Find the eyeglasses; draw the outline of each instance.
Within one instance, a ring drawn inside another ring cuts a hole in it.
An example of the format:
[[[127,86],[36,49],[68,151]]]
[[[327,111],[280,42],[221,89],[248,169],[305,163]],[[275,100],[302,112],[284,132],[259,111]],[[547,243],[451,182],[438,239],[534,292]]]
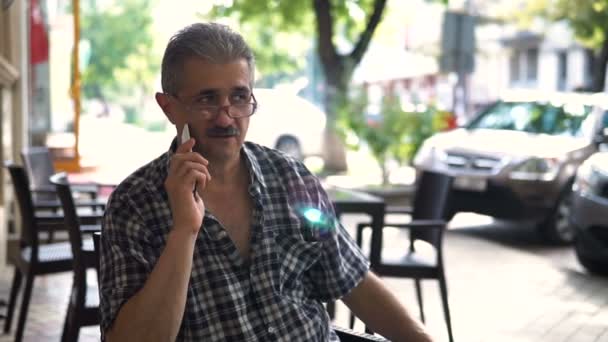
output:
[[[219,105],[197,104],[198,103],[191,104],[187,104],[182,101],[175,95],[170,95],[173,97],[188,111],[202,118],[207,120],[215,118],[223,111],[231,118],[242,118],[252,116],[255,112],[257,108],[257,101],[252,93],[249,97],[243,99],[231,100],[231,105]]]

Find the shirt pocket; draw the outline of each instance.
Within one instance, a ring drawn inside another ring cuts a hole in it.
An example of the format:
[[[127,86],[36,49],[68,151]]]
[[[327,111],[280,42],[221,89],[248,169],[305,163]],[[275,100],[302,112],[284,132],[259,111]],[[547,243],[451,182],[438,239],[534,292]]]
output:
[[[282,294],[291,294],[302,299],[310,282],[306,274],[309,269],[314,266],[322,255],[322,243],[315,241],[305,241],[300,237],[281,234],[277,234],[274,239],[278,248],[279,266],[279,289]]]

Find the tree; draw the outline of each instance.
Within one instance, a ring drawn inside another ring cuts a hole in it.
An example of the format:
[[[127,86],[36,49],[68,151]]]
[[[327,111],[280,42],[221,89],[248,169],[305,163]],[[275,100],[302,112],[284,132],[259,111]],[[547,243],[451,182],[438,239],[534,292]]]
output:
[[[90,57],[82,76],[83,92],[85,97],[99,99],[104,105],[104,114],[108,114],[108,101],[114,101],[121,102],[128,112],[142,105],[143,97],[150,92],[154,82],[154,78],[159,69],[159,57],[154,54],[154,40],[151,32],[152,24],[151,10],[152,2],[147,0],[128,0],[112,2],[104,2],[103,8],[96,0],[90,0],[82,5],[82,14],[81,35],[83,40],[87,41],[90,47]],[[126,100],[129,97],[137,100]]]
[[[583,45],[593,50],[595,54],[593,69],[593,79],[590,91],[600,92],[604,90],[605,86],[606,69],[608,62],[608,24],[608,0],[579,0],[575,1],[565,0],[535,0],[527,2],[527,9],[526,14],[523,19],[528,19],[530,15],[545,18],[552,21],[566,21],[573,30],[576,37]]]
[[[340,100],[345,98],[354,70],[361,60],[368,47],[375,30],[380,22],[386,5],[386,0],[316,0],[306,1],[276,0],[272,1],[243,0],[235,1],[230,5],[215,5],[212,14],[216,17],[234,16],[242,24],[254,24],[274,31],[271,36],[277,32],[298,32],[315,36],[315,48],[322,66],[325,85],[324,105],[328,118],[328,124],[326,138],[326,160],[330,163],[327,168],[337,170],[344,170],[346,165],[343,145],[335,133],[335,126],[338,109],[345,104]],[[262,50],[275,50],[274,44],[270,49],[267,44]]]

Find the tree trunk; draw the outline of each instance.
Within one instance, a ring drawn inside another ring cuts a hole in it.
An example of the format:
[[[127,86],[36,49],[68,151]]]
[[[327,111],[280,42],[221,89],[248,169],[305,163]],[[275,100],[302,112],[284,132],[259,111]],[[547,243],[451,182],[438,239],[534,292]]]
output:
[[[345,147],[344,143],[336,132],[336,121],[339,107],[345,98],[354,69],[361,60],[368,47],[373,34],[381,19],[387,0],[374,0],[372,12],[368,17],[366,27],[357,40],[352,51],[347,55],[339,54],[333,42],[334,32],[334,19],[332,15],[332,6],[330,0],[313,0],[313,7],[317,21],[316,21],[318,52],[326,80],[325,108],[328,115],[325,138],[325,168],[330,171],[340,172],[347,170]]]
[[[608,62],[608,36],[606,36],[599,53],[595,59],[595,63],[593,79],[592,92],[603,92],[605,88],[606,69]]]
[[[324,138],[324,150],[325,170],[331,172],[343,172],[347,170],[346,151],[345,145],[341,137],[337,134],[336,124],[338,112],[342,97],[346,93],[347,89],[339,89],[339,87],[331,83],[328,76],[327,88],[325,92],[324,100],[327,116],[327,121]],[[340,70],[336,68],[335,70]]]

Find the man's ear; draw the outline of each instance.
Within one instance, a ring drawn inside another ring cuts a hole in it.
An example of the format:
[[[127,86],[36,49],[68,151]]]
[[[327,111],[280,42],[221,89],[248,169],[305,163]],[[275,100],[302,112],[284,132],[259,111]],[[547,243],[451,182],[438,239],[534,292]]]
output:
[[[176,118],[174,112],[172,109],[172,104],[169,95],[168,95],[164,93],[158,92],[155,94],[155,98],[157,103],[171,123],[175,125],[177,123],[175,122]]]

